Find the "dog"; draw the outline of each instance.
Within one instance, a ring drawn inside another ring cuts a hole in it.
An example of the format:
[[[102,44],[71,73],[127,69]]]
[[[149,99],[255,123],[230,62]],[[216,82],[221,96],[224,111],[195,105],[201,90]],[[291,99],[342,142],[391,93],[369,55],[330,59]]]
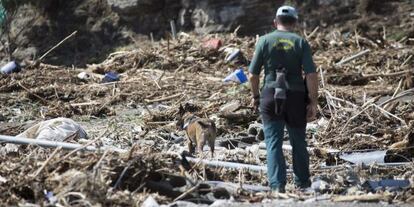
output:
[[[200,118],[189,112],[188,112],[180,105],[179,111],[178,113],[179,117],[176,125],[179,130],[185,130],[188,138],[188,148],[190,153],[193,154],[194,152],[194,145],[196,145],[198,153],[201,155],[202,154],[204,145],[208,142],[211,152],[211,156],[213,159],[214,155],[215,142],[217,131],[214,121],[204,118]]]

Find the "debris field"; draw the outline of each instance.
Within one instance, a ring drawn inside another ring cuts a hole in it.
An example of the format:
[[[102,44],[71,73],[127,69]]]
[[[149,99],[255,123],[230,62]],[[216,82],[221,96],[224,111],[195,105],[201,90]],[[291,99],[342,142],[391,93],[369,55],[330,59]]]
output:
[[[336,30],[322,31],[315,30],[305,34],[312,47],[320,81],[318,120],[308,124],[308,143],[311,156],[312,192],[298,192],[289,182],[287,193],[276,198],[268,192],[266,174],[266,153],[260,127],[260,116],[250,106],[249,84],[223,82],[224,77],[241,67],[247,75],[248,62],[253,55],[256,37],[238,37],[237,33],[197,36],[180,32],[177,38],[145,43],[132,49],[111,53],[105,61],[82,68],[61,67],[31,61],[21,72],[0,76],[0,135],[15,136],[39,121],[62,117],[72,118],[88,132],[88,139],[71,138],[64,141],[85,146],[96,146],[95,150],[67,150],[60,148],[44,148],[33,145],[21,145],[16,153],[2,152],[0,171],[0,196],[4,206],[33,203],[41,205],[116,206],[140,206],[151,201],[166,205],[181,201],[209,205],[220,199],[230,199],[234,202],[261,203],[274,199],[283,199],[295,202],[316,202],[326,200],[334,202],[382,202],[396,204],[414,203],[414,74],[413,41],[407,38],[399,41],[386,39],[373,39],[356,32],[345,35]],[[215,156],[211,158],[207,147],[196,158],[186,155],[186,132],[177,130],[176,123],[180,104],[188,111],[215,121],[218,131]],[[109,72],[119,73],[119,81],[101,83],[102,78]],[[291,168],[290,145],[286,141],[285,154]],[[221,48],[205,44],[211,40],[221,40]],[[241,51],[229,62],[229,55],[235,48]]]

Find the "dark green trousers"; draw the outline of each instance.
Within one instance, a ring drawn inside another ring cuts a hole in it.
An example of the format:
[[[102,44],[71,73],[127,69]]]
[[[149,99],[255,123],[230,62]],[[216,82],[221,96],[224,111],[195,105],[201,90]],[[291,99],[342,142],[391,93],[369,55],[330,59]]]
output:
[[[295,184],[299,187],[310,187],[309,156],[307,149],[306,134],[306,111],[307,97],[305,92],[296,92],[288,91],[283,113],[278,115],[275,114],[275,104],[273,96],[274,92],[273,89],[264,89],[262,93],[260,109],[264,128],[265,141],[267,150],[267,163],[269,184],[271,188],[280,188],[286,186],[286,163],[282,149],[284,134],[284,128],[287,128],[290,143],[292,147],[293,165],[293,169],[295,176]]]

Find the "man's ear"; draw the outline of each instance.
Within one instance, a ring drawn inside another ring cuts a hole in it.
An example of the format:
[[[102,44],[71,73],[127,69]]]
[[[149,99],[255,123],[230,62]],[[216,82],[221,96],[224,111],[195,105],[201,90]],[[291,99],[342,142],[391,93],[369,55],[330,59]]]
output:
[[[277,24],[277,19],[274,19],[273,22],[274,27],[277,28],[278,22]]]

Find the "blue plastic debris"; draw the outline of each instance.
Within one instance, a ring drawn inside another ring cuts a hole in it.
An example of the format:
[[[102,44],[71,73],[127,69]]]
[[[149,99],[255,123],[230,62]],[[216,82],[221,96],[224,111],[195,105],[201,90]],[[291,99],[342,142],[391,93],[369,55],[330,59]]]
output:
[[[58,200],[57,199],[54,195],[53,192],[49,191],[44,190],[45,198],[48,200],[50,204],[56,204]]]
[[[21,69],[20,65],[16,62],[14,61],[12,61],[8,63],[2,67],[1,68],[0,70],[2,74],[7,74],[16,73],[21,71]]]
[[[108,72],[107,72],[102,80],[102,83],[115,82],[120,80],[119,74],[115,72],[110,72],[112,71]]]
[[[247,82],[247,77],[244,73],[242,68],[240,68],[229,75],[222,81],[227,82],[232,81],[236,82],[241,83],[241,84]]]

